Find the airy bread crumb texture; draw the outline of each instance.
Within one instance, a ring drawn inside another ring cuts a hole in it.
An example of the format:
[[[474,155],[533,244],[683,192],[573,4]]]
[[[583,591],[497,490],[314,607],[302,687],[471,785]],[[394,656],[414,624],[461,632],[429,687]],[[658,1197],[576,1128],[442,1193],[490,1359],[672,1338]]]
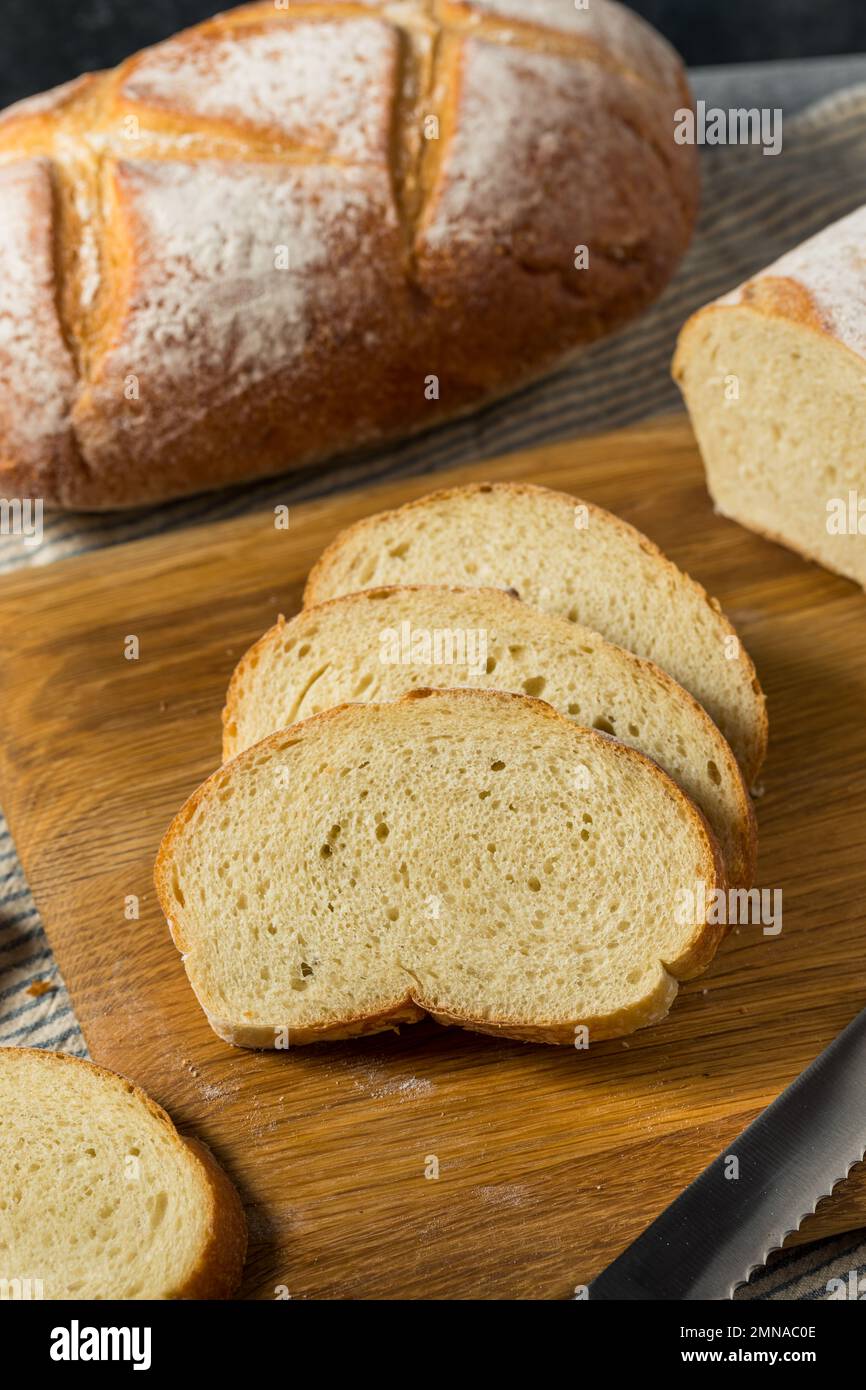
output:
[[[429,1014],[443,1021],[526,1040],[574,1044],[576,1026],[586,1024],[592,1041],[625,1033],[665,1016],[681,980],[703,971],[715,952],[723,930],[682,912],[682,891],[723,884],[720,854],[703,816],[660,769],[635,751],[600,733],[580,728],[540,701],[497,691],[415,691],[395,703],[343,706],[269,737],[214,774],[180,811],[163,841],[155,870],[159,897],[198,998],[219,1036],[242,1045],[273,1047],[374,1031]]]
[[[706,468],[708,488],[720,513],[866,587],[866,545],[858,527],[846,523],[850,492],[861,498],[866,490],[863,442],[866,432],[866,363],[840,336],[836,341],[815,317],[808,293],[793,282],[771,278],[759,280],[742,302],[725,302],[698,312],[682,330],[673,370],[685,399]],[[840,506],[846,525],[828,529],[828,504]]]
[[[369,517],[338,535],[311,571],[304,597],[305,606],[365,588],[400,584],[456,584],[514,589],[528,604],[595,630],[614,643],[658,664],[702,704],[734,750],[749,784],[754,780],[766,752],[767,724],[764,698],[751,660],[715,600],[671,562],[643,535],[611,513],[572,496],[525,483],[467,485],[434,493],[398,509]]]
[[[726,741],[696,700],[657,667],[609,643],[591,630],[534,609],[498,589],[415,586],[366,590],[307,609],[287,624],[282,619],[240,660],[228,692],[224,717],[223,753],[225,761],[275,731],[346,701],[385,702],[417,686],[497,689],[541,697],[574,722],[611,734],[655,760],[702,809],[720,842],[730,883],[748,887],[754,871],[755,845],[754,815],[741,772]]]
[[[237,1192],[204,1146],[180,1137],[167,1115],[138,1088],[121,1076],[66,1055],[34,1049],[4,1048],[0,1050],[0,1280],[40,1281],[41,1296],[49,1300],[216,1298],[230,1296],[240,1280],[246,1245],[246,1226]]]

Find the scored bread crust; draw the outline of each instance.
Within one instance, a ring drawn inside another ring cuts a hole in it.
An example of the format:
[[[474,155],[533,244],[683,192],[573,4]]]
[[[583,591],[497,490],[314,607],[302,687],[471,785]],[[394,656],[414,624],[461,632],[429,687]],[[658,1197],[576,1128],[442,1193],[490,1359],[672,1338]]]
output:
[[[651,996],[610,1014],[587,1018],[541,1020],[531,1024],[516,1018],[485,1019],[448,1014],[426,1005],[410,986],[375,1014],[359,1013],[290,1031],[289,1042],[300,1044],[338,1040],[399,1027],[428,1015],[444,1023],[524,1041],[555,1044],[574,1043],[575,1028],[585,1024],[596,1041],[630,1032],[666,1017],[677,991],[677,981],[690,979],[706,970],[728,930],[726,925],[706,922],[696,925],[693,934],[674,960],[661,962],[666,974]],[[727,883],[720,847],[704,814],[657,764],[638,751],[601,732],[581,728],[545,702],[526,695],[495,690],[435,689],[419,688],[404,693],[393,706],[431,699],[486,701],[492,713],[520,705],[578,735],[604,745],[616,757],[644,765],[686,815],[703,841],[703,863],[698,875],[706,885],[708,899],[716,889],[724,891]],[[305,738],[362,706],[342,703],[265,738],[213,773],[190,797],[172,821],[161,842],[154,866],[154,885],[174,943],[184,957],[191,945],[171,885],[175,842],[200,805],[216,793],[227,772],[241,768],[271,749],[275,751]],[[190,981],[213,1030],[228,1043],[251,1048],[275,1048],[278,1027],[226,1020],[201,986]]]
[[[682,64],[665,40],[634,13],[605,0],[579,10],[555,0],[401,0],[397,3],[292,0],[291,7],[259,2],[219,15],[119,64],[11,107],[0,122],[0,320],[15,351],[0,354],[0,462],[9,492],[36,493],[49,505],[97,510],[142,504],[308,464],[329,454],[427,428],[522,385],[641,312],[664,289],[692,235],[698,200],[697,150],[674,142],[674,112],[692,103]],[[589,248],[589,266],[575,268],[575,236]]]
[[[429,505],[493,491],[514,497],[540,495],[560,503],[572,512],[575,506],[583,507],[597,523],[623,538],[629,546],[637,545],[666,574],[673,577],[676,583],[693,594],[711,614],[720,634],[720,647],[725,637],[739,637],[717,600],[709,595],[704,587],[674,564],[655,543],[622,518],[593,503],[564,492],[527,482],[508,481],[496,483],[484,482],[442,488],[394,508],[362,518],[340,532],[323,552],[309,573],[302,600],[305,609],[332,598],[328,585],[329,569],[339,562],[345,549],[367,530],[373,530],[389,520]],[[743,703],[749,707],[749,725],[744,746],[739,752],[747,784],[753,784],[766,756],[768,737],[768,721],[765,698],[752,659],[740,642],[738,667]]]
[[[55,1069],[66,1067],[85,1068],[98,1075],[111,1087],[121,1087],[134,1096],[154,1120],[168,1132],[173,1145],[185,1153],[198,1170],[200,1183],[208,1204],[208,1221],[198,1259],[181,1286],[166,1292],[166,1298],[180,1300],[222,1300],[231,1298],[240,1283],[247,1250],[247,1226],[242,1203],[237,1190],[208,1147],[202,1141],[179,1133],[170,1116],[141,1088],[124,1076],[87,1060],[63,1053],[34,1048],[2,1047],[0,1055],[15,1054],[40,1058],[40,1064]]]
[[[388,586],[341,595],[304,609],[288,623],[283,616],[254,643],[240,659],[230,679],[222,712],[223,740],[222,754],[224,764],[238,753],[230,731],[236,722],[244,687],[265,651],[280,644],[288,627],[297,631],[301,641],[305,625],[313,625],[322,611],[350,610],[360,599],[381,594],[435,594],[441,590],[456,594],[478,594],[500,611],[499,618],[507,630],[510,609],[527,610],[527,605],[509,592],[480,586],[473,590],[459,585],[408,585]],[[737,836],[733,852],[726,866],[726,877],[731,886],[750,887],[754,879],[757,851],[757,828],[754,808],[738,764],[727,743],[700,703],[661,668],[653,662],[626,652],[629,661],[665,690],[668,697],[708,732],[714,744],[717,758],[724,765],[737,802]],[[555,625],[562,621],[552,614],[538,615],[547,622]],[[579,634],[580,626],[568,624],[570,636]],[[605,639],[605,647],[621,650]]]

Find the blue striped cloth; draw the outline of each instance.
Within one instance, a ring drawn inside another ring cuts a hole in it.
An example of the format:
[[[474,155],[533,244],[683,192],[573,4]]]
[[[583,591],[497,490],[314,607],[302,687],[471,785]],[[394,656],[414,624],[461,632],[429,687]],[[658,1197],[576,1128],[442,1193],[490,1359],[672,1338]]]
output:
[[[680,404],[667,371],[678,327],[693,309],[733,286],[823,226],[866,202],[866,85],[829,97],[786,123],[783,153],[767,159],[758,147],[720,148],[703,152],[703,214],[695,244],[662,300],[639,324],[589,351],[577,364],[469,418],[374,455],[345,458],[329,466],[141,512],[107,517],[64,515],[46,519],[43,544],[34,550],[11,538],[0,538],[0,571],[45,564],[75,554],[281,503],[291,504],[373,480],[431,473],[468,461],[627,424]],[[86,1056],[88,1052],[6,828],[0,819],[0,1044],[34,1045]],[[831,1279],[860,1279],[866,1297],[866,1231],[777,1261],[742,1290],[738,1297],[815,1299],[840,1296]]]

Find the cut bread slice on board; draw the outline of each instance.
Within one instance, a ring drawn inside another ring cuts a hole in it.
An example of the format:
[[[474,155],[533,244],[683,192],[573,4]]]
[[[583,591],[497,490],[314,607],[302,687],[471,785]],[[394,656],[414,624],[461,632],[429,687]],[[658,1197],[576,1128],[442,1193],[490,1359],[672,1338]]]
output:
[[[37,1049],[0,1048],[0,1277],[11,1296],[64,1300],[157,1299],[208,1299],[229,1297],[240,1282],[246,1247],[246,1225],[240,1198],[206,1146],[179,1135],[167,1114],[129,1080],[81,1059]]]
[[[670,562],[652,542],[613,514],[569,495],[525,483],[467,485],[434,493],[398,509],[368,517],[339,534],[312,569],[304,596],[305,607],[363,588],[407,584],[462,584],[514,589],[528,604],[597,630],[609,640],[657,663],[699,700],[726,737],[751,784],[765,756],[767,737],[765,702],[752,662],[715,600]]]
[[[627,1033],[665,1016],[679,982],[705,970],[724,931],[707,920],[700,894],[724,883],[720,850],[702,814],[666,774],[636,751],[602,733],[582,729],[540,700],[494,691],[413,691],[394,703],[342,706],[268,737],[219,770],[195,792],[168,829],[157,858],[157,893],[198,998],[217,1034],[236,1045],[278,1047],[375,1032],[430,1014],[441,1022],[529,1041],[574,1044],[577,1025],[587,1025],[590,1041]]]
[[[866,310],[866,269],[863,252],[866,235],[866,207],[862,207],[790,251],[746,283],[690,316],[680,333],[672,370],[683,394],[705,464],[709,491],[718,510],[746,527],[781,543],[866,587],[866,538],[861,499],[866,491]]]
[[[362,591],[305,610],[288,623],[280,619],[240,661],[230,684],[223,716],[223,755],[226,760],[275,731],[331,707],[351,701],[390,702],[414,686],[493,688],[541,697],[576,723],[605,731],[654,759],[702,809],[721,844],[729,882],[736,886],[751,886],[756,848],[754,814],[739,766],[723,736],[696,700],[655,665],[609,643],[593,631],[533,609],[503,591],[494,589],[416,586]]]

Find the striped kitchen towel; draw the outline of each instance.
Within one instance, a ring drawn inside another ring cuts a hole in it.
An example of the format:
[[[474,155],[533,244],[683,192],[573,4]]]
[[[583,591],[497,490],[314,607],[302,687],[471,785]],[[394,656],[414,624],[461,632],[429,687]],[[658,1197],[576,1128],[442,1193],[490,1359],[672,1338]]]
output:
[[[0,538],[0,570],[51,563],[62,557],[280,503],[292,503],[344,489],[357,482],[430,473],[467,461],[626,424],[680,404],[668,374],[677,328],[693,309],[743,280],[815,231],[866,202],[866,85],[834,95],[785,123],[783,153],[768,159],[757,146],[710,149],[703,154],[703,212],[694,245],[664,297],[638,324],[588,351],[578,363],[470,417],[394,447],[338,460],[332,465],[136,513],[107,517],[61,515],[46,519],[43,543],[34,549],[13,538]],[[4,823],[0,820],[0,1043],[60,1048],[84,1057],[86,1048]],[[840,1286],[866,1288],[866,1232],[776,1261],[740,1293],[740,1297],[815,1299],[841,1297]]]

